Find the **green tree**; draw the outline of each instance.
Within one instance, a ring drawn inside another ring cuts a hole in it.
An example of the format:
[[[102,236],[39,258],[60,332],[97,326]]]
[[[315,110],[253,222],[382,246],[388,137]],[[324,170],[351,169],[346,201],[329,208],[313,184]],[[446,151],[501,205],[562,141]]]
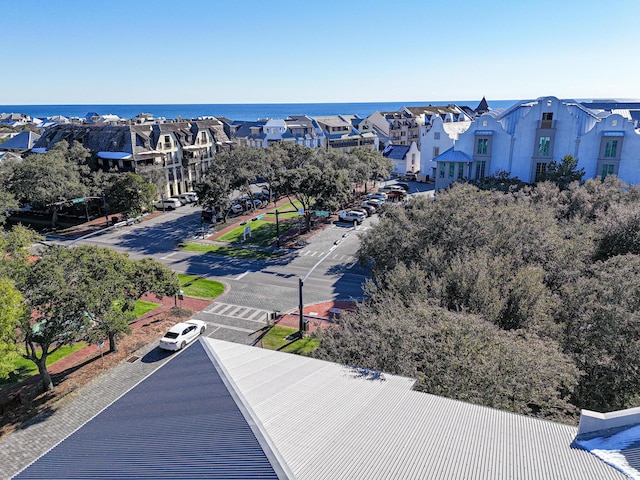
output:
[[[333,211],[339,208],[347,202],[350,194],[350,181],[345,170],[336,170],[333,165],[330,156],[320,152],[313,160],[299,167],[286,170],[282,176],[282,182],[278,189],[292,200],[296,200],[304,210],[305,227],[307,231],[311,229],[311,221],[314,210],[322,210]]]
[[[577,410],[569,402],[569,396],[576,382],[577,370],[570,359],[561,353],[558,345],[552,340],[544,340],[523,331],[506,332],[490,323],[473,316],[454,313],[419,300],[408,306],[401,305],[388,292],[376,291],[371,301],[359,307],[356,313],[347,315],[339,320],[336,328],[324,330],[317,334],[321,342],[314,356],[350,365],[417,378],[416,389],[418,390],[524,414],[562,421],[572,421]]]
[[[8,182],[7,188],[21,204],[29,204],[38,209],[45,209],[50,207],[53,213],[52,218],[52,225],[55,226],[57,222],[58,203],[88,195],[88,190],[85,180],[90,177],[89,167],[81,162],[82,156],[81,146],[73,145],[71,154],[67,142],[61,141],[45,154],[30,154],[21,162],[15,164]]]
[[[91,322],[87,310],[87,305],[83,289],[84,278],[77,269],[72,255],[74,250],[55,246],[43,252],[38,261],[31,264],[23,281],[18,287],[25,299],[26,305],[33,316],[34,322],[29,317],[23,318],[20,327],[21,339],[25,347],[23,357],[35,363],[41,376],[43,388],[46,392],[53,389],[53,383],[46,364],[48,356],[63,346],[71,344],[84,338]]]
[[[628,254],[613,257],[603,262],[597,262],[574,283],[565,286],[562,292],[565,300],[563,319],[566,330],[565,347],[573,356],[578,367],[583,373],[575,393],[575,403],[582,408],[600,411],[612,411],[636,406],[640,398],[640,380],[637,370],[640,359],[640,265],[640,256]]]
[[[119,212],[126,216],[130,216],[150,209],[151,205],[157,194],[156,187],[138,175],[129,172],[118,176],[106,192],[106,199],[112,213]]]
[[[577,170],[578,159],[570,154],[566,154],[559,163],[554,160],[551,161],[542,177],[541,181],[549,181],[556,184],[562,190],[568,189],[570,184],[574,182],[581,183],[585,173],[584,168]]]
[[[130,332],[129,324],[134,318],[135,301],[146,292],[152,292],[159,296],[176,294],[179,283],[174,272],[153,259],[134,261],[129,259],[128,255],[108,249],[91,246],[83,246],[74,249],[73,255],[76,272],[83,280],[81,291],[85,304],[86,313],[92,321],[88,336],[95,344],[108,339],[111,352],[118,352],[117,341]]]
[[[15,364],[13,361],[17,356],[16,331],[22,320],[28,313],[25,308],[23,297],[15,287],[12,281],[6,278],[0,277],[0,378],[6,378],[13,370]]]

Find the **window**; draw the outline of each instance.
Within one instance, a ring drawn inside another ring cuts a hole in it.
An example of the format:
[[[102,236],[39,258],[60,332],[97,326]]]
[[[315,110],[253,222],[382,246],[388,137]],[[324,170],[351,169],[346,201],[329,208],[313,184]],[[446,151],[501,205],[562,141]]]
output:
[[[206,132],[202,132],[202,136],[201,140],[204,144],[205,142],[206,144],[207,138]]]
[[[536,182],[541,180],[544,176],[546,172],[547,163],[541,162],[540,163],[536,163],[536,171],[535,180]]]
[[[604,157],[607,158],[617,158],[617,150],[618,140],[610,140],[606,142],[605,147],[605,152]]]
[[[544,137],[540,137],[539,140],[538,148],[538,152],[537,156],[541,157],[545,157],[549,156],[550,150],[550,142],[551,138],[546,136]]]
[[[440,132],[434,132],[434,138],[435,140],[439,140],[440,138]]]
[[[435,157],[439,156],[439,147],[434,147],[433,150],[433,158],[437,158]]]
[[[543,129],[548,129],[552,128],[553,113],[549,112],[546,112],[542,114],[542,121],[540,127]]]
[[[476,153],[479,155],[485,155],[487,154],[488,146],[488,139],[486,138],[479,138],[477,142],[477,146]]]
[[[449,166],[449,178],[453,178],[454,177],[455,169],[455,165],[454,163],[450,163]]]
[[[415,154],[412,154],[411,159],[411,164],[414,165],[415,165]]]
[[[464,170],[465,164],[463,163],[459,163],[458,166],[458,180],[462,180],[464,177]]]
[[[553,113],[547,112],[546,112],[542,114],[542,120],[545,121],[551,121],[553,118]]]
[[[486,161],[478,161],[476,165],[476,171],[475,176],[476,180],[484,179],[485,175]]]
[[[601,179],[603,180],[607,177],[606,176],[616,173],[614,171],[614,165],[612,164],[604,164],[603,167],[602,171],[602,175]]]
[[[445,176],[445,165],[444,163],[440,163],[439,166],[439,176],[440,178],[444,178]]]

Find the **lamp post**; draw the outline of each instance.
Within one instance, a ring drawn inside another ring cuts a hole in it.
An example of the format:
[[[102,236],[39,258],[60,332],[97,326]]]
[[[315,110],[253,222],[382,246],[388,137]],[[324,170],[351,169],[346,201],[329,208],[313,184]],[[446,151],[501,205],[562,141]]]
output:
[[[343,241],[343,240],[349,236],[349,233],[344,233],[341,239],[337,240],[334,244],[324,256],[319,259],[316,263],[303,278],[298,277],[299,301],[299,330],[298,334],[299,338],[303,338],[304,333],[307,329],[307,322],[304,321],[303,306],[303,287],[304,283],[311,274],[328,256],[332,254],[335,250]]]

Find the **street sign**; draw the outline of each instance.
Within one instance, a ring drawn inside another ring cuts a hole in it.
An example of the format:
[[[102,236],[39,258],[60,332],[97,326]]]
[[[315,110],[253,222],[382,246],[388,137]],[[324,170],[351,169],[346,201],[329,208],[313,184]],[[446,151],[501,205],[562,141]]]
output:
[[[259,220],[263,219],[265,215],[266,214],[261,214],[257,216],[256,219]]]
[[[80,197],[82,198],[76,198],[71,200],[71,201],[73,204],[77,203],[81,203],[85,201],[84,197]]]
[[[329,212],[327,211],[317,211],[315,212],[316,216],[328,217],[329,216]]]

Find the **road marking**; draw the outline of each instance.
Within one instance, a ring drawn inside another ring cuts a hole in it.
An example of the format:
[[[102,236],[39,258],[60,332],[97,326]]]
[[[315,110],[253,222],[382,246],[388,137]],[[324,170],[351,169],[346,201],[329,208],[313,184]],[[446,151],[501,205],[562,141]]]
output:
[[[246,276],[247,274],[251,272],[251,270],[248,270],[246,271],[235,278],[235,280],[240,280]]]
[[[267,316],[270,312],[265,310],[235,305],[214,302],[210,308],[203,310],[204,313],[223,316],[233,318],[250,321],[263,324],[265,323]]]
[[[163,257],[160,258],[164,260],[167,259],[168,259],[173,256],[177,254],[177,252],[173,252]]]

